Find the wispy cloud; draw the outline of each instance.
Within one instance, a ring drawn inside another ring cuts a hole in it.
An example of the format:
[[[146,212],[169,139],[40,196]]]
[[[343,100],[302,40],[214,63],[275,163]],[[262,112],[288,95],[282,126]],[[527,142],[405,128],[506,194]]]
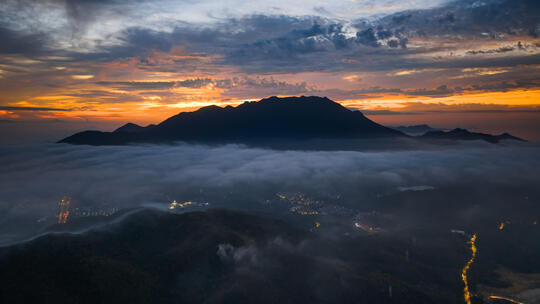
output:
[[[35,107],[17,106],[0,106],[0,110],[9,111],[72,111],[69,109],[52,108],[42,107]]]

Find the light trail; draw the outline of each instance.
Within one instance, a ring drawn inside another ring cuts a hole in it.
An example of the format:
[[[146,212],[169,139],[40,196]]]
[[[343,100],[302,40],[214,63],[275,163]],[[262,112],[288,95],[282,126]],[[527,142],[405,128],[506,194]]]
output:
[[[474,263],[476,256],[477,251],[476,244],[477,235],[473,233],[473,235],[468,243],[472,246],[470,247],[471,251],[471,257],[464,267],[463,266],[461,277],[462,275],[462,280],[464,284],[464,299],[466,304],[471,304],[471,296],[469,288],[468,279],[467,274],[468,276],[468,271],[471,265]]]
[[[504,221],[506,222],[501,222],[499,226],[499,230],[503,230],[505,227],[506,226],[512,223],[509,221]]]
[[[372,227],[366,224],[361,223],[359,222],[355,222],[354,225],[355,227],[360,229],[366,232],[371,234],[378,233],[383,231],[381,228],[377,227]]]
[[[513,303],[518,304],[524,304],[526,303],[522,302],[509,298],[500,296],[491,296],[488,298],[492,299],[496,299],[503,300]]]

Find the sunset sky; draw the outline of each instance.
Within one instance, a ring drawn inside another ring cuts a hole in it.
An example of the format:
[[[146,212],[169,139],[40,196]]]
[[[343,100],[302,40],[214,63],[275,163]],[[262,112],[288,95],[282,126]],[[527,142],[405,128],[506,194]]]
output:
[[[60,134],[90,127],[109,131],[129,121],[144,125],[158,122],[177,113],[209,105],[233,105],[270,96],[311,95],[326,96],[350,108],[361,110],[373,120],[386,125],[407,125],[425,123],[438,127],[464,127],[479,131],[498,133],[507,131],[530,140],[540,140],[540,4],[537,0],[429,1],[376,0],[317,1],[283,0],[248,1],[168,0],[143,1],[133,0],[3,0],[0,5],[0,128],[10,132],[25,124],[25,134]]]

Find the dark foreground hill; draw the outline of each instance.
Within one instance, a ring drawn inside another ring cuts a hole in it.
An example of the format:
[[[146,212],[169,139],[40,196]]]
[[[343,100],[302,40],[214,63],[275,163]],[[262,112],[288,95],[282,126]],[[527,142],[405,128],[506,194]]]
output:
[[[255,102],[247,102],[235,107],[228,106],[223,108],[216,106],[208,106],[193,112],[185,112],[171,117],[157,125],[152,125],[144,127],[129,123],[112,132],[86,131],[78,133],[61,140],[60,143],[101,145],[119,145],[144,142],[153,143],[164,143],[177,141],[200,142],[252,143],[260,141],[275,140],[287,140],[292,141],[314,139],[371,138],[406,137],[403,133],[380,125],[367,118],[359,111],[352,111],[327,98],[309,96],[280,98],[272,97]]]
[[[427,266],[425,261],[405,264],[401,248],[403,241],[359,236],[338,241],[334,238],[322,238],[315,233],[301,230],[282,221],[244,213],[222,210],[177,214],[146,210],[132,214],[122,222],[110,227],[83,234],[60,234],[43,236],[31,242],[0,249],[0,302],[5,303],[413,303],[461,303],[461,287],[458,274],[461,261],[461,254],[449,265]]]

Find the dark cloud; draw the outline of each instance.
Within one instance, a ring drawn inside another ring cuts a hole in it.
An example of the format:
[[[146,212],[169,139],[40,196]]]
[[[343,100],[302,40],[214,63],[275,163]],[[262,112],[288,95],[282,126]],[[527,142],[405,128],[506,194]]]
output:
[[[419,24],[431,29],[431,22],[409,21],[429,14],[432,10],[407,12],[406,18],[401,15],[389,16],[372,23],[360,22],[356,24],[357,31],[352,38],[343,23],[319,17],[298,17],[253,15],[238,19],[230,19],[222,21],[215,26],[194,27],[187,24],[178,24],[172,32],[161,32],[140,28],[129,28],[121,35],[122,46],[107,47],[105,53],[91,55],[97,58],[103,56],[110,59],[137,56],[144,56],[154,49],[167,52],[175,45],[183,45],[188,52],[219,55],[223,58],[214,63],[235,66],[247,72],[263,73],[284,72],[296,72],[308,70],[323,70],[334,71],[359,69],[372,70],[384,70],[432,67],[448,68],[455,67],[514,66],[518,64],[531,64],[539,62],[535,56],[514,56],[510,58],[459,58],[451,56],[452,49],[446,50],[450,55],[437,58],[414,58],[409,55],[445,50],[437,47],[408,49],[409,37],[419,35],[439,35],[448,30],[441,30],[437,33],[418,28]],[[469,34],[468,27],[451,29],[458,34]],[[483,54],[487,50],[470,50],[470,54]],[[441,9],[441,13],[448,19],[448,9]],[[411,23],[406,26],[397,26],[396,23]],[[504,47],[496,52],[503,52],[511,48]],[[441,22],[436,21],[435,28],[440,27]],[[451,23],[460,23],[456,16],[456,21]]]
[[[175,87],[200,88],[214,82],[212,79],[206,78],[194,78],[181,81],[132,81],[126,82],[110,81],[106,81],[96,82],[96,84],[110,87],[119,88],[126,90],[148,90],[165,89],[169,89]]]
[[[531,0],[488,0],[484,1],[466,0],[457,0],[435,8],[423,10],[414,10],[397,13],[379,19],[374,23],[388,28],[397,29],[408,35],[418,35],[422,36],[447,34],[480,36],[484,33],[491,33],[496,36],[500,33],[513,34],[520,33],[537,34],[540,17],[540,7],[537,1]]]
[[[141,28],[129,28],[122,32],[119,38],[123,45],[103,48],[103,52],[88,55],[87,59],[138,57],[143,58],[153,50],[168,52],[173,46],[182,45],[189,52],[209,55],[214,54],[222,57],[218,64],[237,66],[247,71],[267,72],[286,71],[297,71],[302,68],[307,70],[312,69],[345,68],[343,61],[346,57],[368,56],[376,53],[374,48],[394,49],[407,47],[407,39],[397,31],[390,31],[383,28],[370,28],[361,30],[353,37],[343,23],[320,17],[307,16],[302,17],[252,15],[237,19],[228,19],[220,22],[213,26],[201,26],[195,27],[188,24],[179,24],[170,32],[162,32]],[[392,42],[386,43],[391,38]]]
[[[106,81],[96,82],[96,84],[111,87],[118,88],[124,90],[164,90],[176,87],[199,88],[212,84],[216,87],[231,90],[237,90],[241,88],[274,89],[277,93],[288,94],[295,94],[307,92],[311,90],[308,86],[306,82],[292,83],[276,80],[272,77],[268,78],[262,77],[251,77],[245,76],[243,77],[236,77],[224,79],[196,78],[179,81],[160,81],[116,82]],[[93,93],[88,96],[94,96]],[[158,95],[162,93],[158,92]]]
[[[134,5],[140,4],[146,2],[150,2],[152,1],[134,0],[72,0],[68,1],[60,0],[16,0],[16,7],[18,11],[27,12],[31,12],[41,5],[45,5],[49,9],[56,9],[60,8],[66,15],[71,26],[72,35],[75,35],[82,31],[86,31],[86,27],[97,21],[99,17],[126,14],[134,10]]]
[[[393,48],[397,48],[399,45],[399,41],[395,39],[392,39],[388,41],[387,44],[389,47]]]
[[[290,72],[306,70],[341,70],[365,68],[369,65],[377,66],[384,61],[385,65],[391,66],[389,55],[398,55],[406,47],[407,39],[403,37],[393,39],[398,39],[398,45],[392,43],[388,46],[385,41],[377,38],[377,30],[370,28],[356,33],[354,37],[348,37],[342,24],[328,24],[324,26],[315,23],[311,28],[301,31],[305,35],[297,35],[298,31],[292,31],[276,38],[262,40],[258,40],[254,43],[244,44],[227,51],[224,63],[237,66],[249,72]],[[397,50],[398,46],[402,49]]]
[[[293,29],[281,36],[268,39],[263,39],[259,38],[253,42],[238,45],[236,50],[228,51],[227,60],[237,64],[244,62],[248,63],[254,60],[263,60],[263,58],[269,61],[288,61],[297,59],[303,55],[315,53],[321,53],[343,49],[347,47],[354,40],[344,38],[341,24],[331,24],[323,25],[315,23],[309,27],[301,29]]]
[[[442,85],[434,89],[419,89],[411,91],[406,91],[406,94],[412,95],[427,96],[448,96],[453,94],[455,90],[451,89],[446,85]]]
[[[226,53],[245,44],[256,43],[262,37],[277,37],[288,34],[292,37],[300,38],[318,30],[314,23],[324,20],[316,17],[298,17],[253,15],[238,19],[230,19],[220,22],[213,26],[194,26],[182,23],[176,25],[172,32],[162,32],[141,28],[128,28],[121,33],[120,39],[124,42],[122,46],[106,47],[103,56],[108,56],[112,58],[121,57],[129,57],[144,54],[149,50],[154,49],[167,52],[173,46],[178,45],[185,46],[189,52],[198,52],[218,54]]]
[[[444,22],[448,22],[452,23],[456,21],[456,19],[455,14],[451,11],[446,11],[446,12],[439,20],[439,22],[444,23]]]
[[[526,45],[524,44],[520,41],[519,41],[514,45],[516,46],[510,45],[501,47],[493,49],[479,50],[473,50],[467,51],[467,54],[475,55],[482,54],[486,54],[503,53],[510,52],[515,50],[526,51],[530,49],[531,47],[530,45]]]
[[[504,46],[506,47],[501,47],[496,49],[482,50],[473,50],[467,51],[467,54],[477,55],[478,54],[483,54],[502,53],[509,52],[515,50],[515,48],[511,46]]]
[[[49,39],[45,33],[37,34],[30,34],[19,31],[12,30],[4,27],[0,27],[0,54],[11,54],[34,55],[39,55],[45,52],[44,46]]]
[[[356,33],[356,41],[361,44],[373,47],[378,47],[379,45],[378,40],[372,27],[367,29]]]
[[[237,86],[244,86],[254,88],[271,88],[289,90],[297,90],[300,92],[305,92],[309,90],[306,82],[295,83],[291,83],[284,81],[277,81],[272,77],[268,78],[260,77],[234,77],[236,78],[221,80],[217,80],[216,84],[218,87],[230,89]]]
[[[360,20],[352,22],[313,16],[249,15],[240,18],[216,19],[213,24],[197,25],[179,21],[170,24],[166,31],[137,26],[126,28],[102,40],[95,39],[96,49],[91,52],[68,52],[58,49],[57,54],[73,57],[72,62],[89,61],[108,61],[126,58],[138,58],[140,69],[168,72],[215,72],[216,67],[232,66],[248,73],[281,73],[309,71],[339,71],[350,70],[383,71],[399,69],[446,68],[459,68],[526,65],[540,62],[537,55],[524,54],[502,58],[485,58],[489,56],[473,56],[457,57],[452,54],[455,48],[437,45],[408,48],[410,38],[421,36],[425,38],[440,37],[462,39],[469,36],[484,37],[491,34],[495,39],[505,33],[532,33],[538,30],[538,5],[533,1],[520,1],[512,2],[505,0],[476,1],[458,0],[430,9],[405,11],[370,21]],[[133,1],[104,1],[76,1],[66,5],[71,17],[82,25],[89,20],[82,12],[88,11],[90,15],[104,8],[114,7],[110,14],[114,14]],[[0,47],[0,51],[15,52],[20,49],[31,53],[38,49],[47,36],[26,37],[25,33],[6,30],[4,35],[8,42]],[[200,58],[180,58],[166,64],[149,61],[148,57],[154,51],[169,52],[174,46],[183,46],[187,53],[198,54]],[[490,50],[476,49],[469,50],[468,55],[483,55],[493,53],[509,52],[512,48],[529,51],[534,46],[522,44]],[[212,62],[213,67],[207,67],[200,57]],[[431,58],[427,55],[434,52],[441,54]],[[203,84],[185,84],[187,88]],[[111,44],[111,39],[118,43]]]
[[[111,49],[113,50],[124,49],[125,54],[136,54],[150,50],[169,51],[174,45],[174,37],[169,36],[165,33],[141,28],[127,28],[124,32],[120,39],[124,41],[124,46],[122,47]]]

